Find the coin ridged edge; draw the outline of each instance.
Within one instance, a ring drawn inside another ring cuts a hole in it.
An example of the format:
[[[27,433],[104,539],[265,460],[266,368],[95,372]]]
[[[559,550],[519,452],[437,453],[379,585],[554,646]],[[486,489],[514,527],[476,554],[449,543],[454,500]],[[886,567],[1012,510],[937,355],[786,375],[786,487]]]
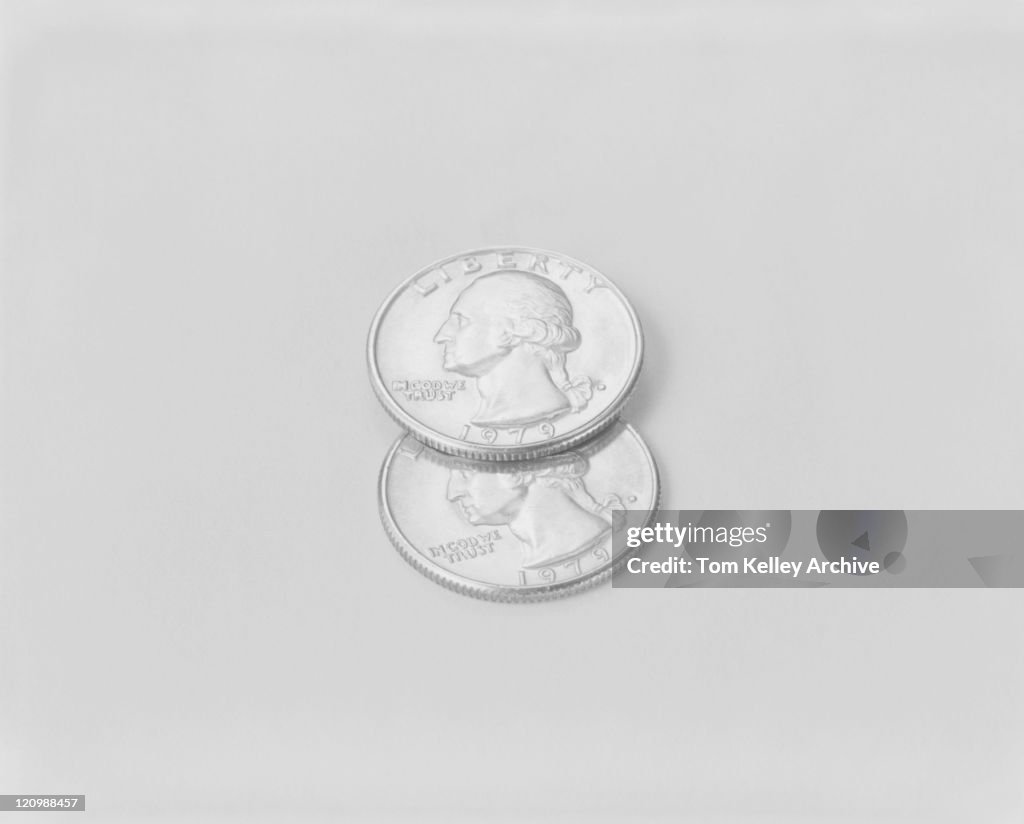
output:
[[[552,586],[518,590],[500,585],[475,584],[451,579],[423,560],[419,553],[403,535],[387,504],[386,487],[388,468],[404,437],[400,436],[387,452],[378,475],[378,511],[385,533],[393,546],[408,564],[435,583],[459,594],[490,602],[509,603],[532,603],[556,600],[591,589],[610,579],[620,567],[636,554],[637,549],[627,550],[605,569],[587,577]],[[638,442],[651,467],[654,487],[653,501],[645,525],[649,525],[656,516],[661,502],[661,479],[657,463],[647,443],[629,423],[622,424]]]
[[[366,352],[370,380],[374,393],[388,415],[401,427],[422,443],[443,453],[476,460],[491,461],[517,461],[543,457],[567,450],[597,435],[614,423],[636,390],[643,367],[645,352],[645,343],[642,325],[631,303],[615,282],[589,264],[557,252],[513,244],[508,246],[495,246],[469,250],[442,258],[419,270],[396,286],[376,311],[368,333]],[[465,444],[452,437],[432,435],[407,412],[401,408],[388,392],[375,361],[375,346],[382,321],[388,309],[414,280],[426,272],[459,258],[490,253],[502,249],[556,257],[584,267],[601,275],[609,284],[620,299],[633,326],[637,348],[636,365],[631,377],[601,416],[573,434],[536,444],[520,447],[511,446],[489,447],[483,444]]]

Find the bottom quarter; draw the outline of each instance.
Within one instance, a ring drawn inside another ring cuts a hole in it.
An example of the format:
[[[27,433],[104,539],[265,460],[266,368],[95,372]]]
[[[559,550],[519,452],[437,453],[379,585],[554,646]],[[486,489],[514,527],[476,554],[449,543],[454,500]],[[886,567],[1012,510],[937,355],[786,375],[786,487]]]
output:
[[[531,601],[552,599],[574,593],[606,581],[630,553],[613,549],[612,512],[627,509],[650,521],[658,507],[660,488],[656,464],[645,442],[631,426],[619,421],[597,438],[568,452],[529,461],[511,463],[468,460],[438,452],[406,434],[388,452],[380,474],[380,516],[390,540],[407,561],[432,580],[463,594],[495,601]]]

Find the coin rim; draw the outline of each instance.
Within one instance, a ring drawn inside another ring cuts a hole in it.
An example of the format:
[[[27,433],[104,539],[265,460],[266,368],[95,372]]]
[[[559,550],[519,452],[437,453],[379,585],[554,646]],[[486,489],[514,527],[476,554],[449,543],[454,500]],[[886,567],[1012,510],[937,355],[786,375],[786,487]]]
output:
[[[426,577],[449,590],[482,600],[505,603],[529,603],[554,600],[592,588],[612,577],[616,570],[634,556],[638,550],[627,548],[620,557],[589,575],[559,584],[521,587],[472,581],[428,562],[402,532],[387,502],[386,485],[392,461],[406,435],[402,435],[396,440],[385,456],[378,478],[378,510],[384,530],[393,546],[405,561]],[[646,457],[653,476],[654,494],[650,512],[643,525],[648,526],[656,517],[661,501],[661,479],[657,463],[645,440],[631,424],[621,421],[623,428],[632,435]]]
[[[563,253],[531,247],[511,245],[483,247],[440,258],[407,278],[392,291],[379,308],[371,324],[367,341],[367,362],[374,393],[388,414],[401,426],[423,443],[446,454],[491,461],[524,460],[550,455],[570,448],[596,435],[613,424],[635,390],[643,367],[645,344],[642,326],[632,304],[613,280],[591,265]],[[470,444],[439,432],[418,421],[398,404],[387,390],[375,357],[375,347],[383,320],[389,309],[398,298],[418,278],[430,271],[460,258],[500,252],[508,251],[555,257],[592,271],[602,277],[622,303],[632,324],[636,343],[635,368],[617,396],[603,413],[584,426],[540,444],[491,446],[484,444]]]

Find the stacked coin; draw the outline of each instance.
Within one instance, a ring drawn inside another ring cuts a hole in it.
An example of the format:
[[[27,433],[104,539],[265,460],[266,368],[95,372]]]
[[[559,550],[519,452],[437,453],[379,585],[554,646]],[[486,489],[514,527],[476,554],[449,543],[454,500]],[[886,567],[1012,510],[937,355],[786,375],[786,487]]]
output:
[[[643,339],[639,322],[627,299],[609,279],[586,264],[560,254],[517,246],[471,251],[439,261],[407,279],[386,300],[373,320],[368,343],[369,370],[374,390],[387,411],[409,432],[390,449],[380,475],[380,513],[390,540],[411,564],[438,582],[463,593],[498,600],[538,600],[574,592],[608,577],[626,555],[612,547],[612,511],[624,509],[654,514],[660,493],[656,465],[641,437],[617,417],[636,384],[642,363]]]

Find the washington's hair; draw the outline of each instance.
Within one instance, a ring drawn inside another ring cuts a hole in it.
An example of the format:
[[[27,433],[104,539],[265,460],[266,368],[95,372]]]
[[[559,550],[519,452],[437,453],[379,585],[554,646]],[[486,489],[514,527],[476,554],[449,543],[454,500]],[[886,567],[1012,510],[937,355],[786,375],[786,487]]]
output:
[[[473,286],[488,281],[500,290],[512,324],[511,336],[518,343],[527,347],[542,359],[553,382],[565,395],[573,412],[583,410],[593,395],[592,380],[586,376],[569,377],[566,366],[566,355],[580,347],[581,334],[573,324],[572,306],[563,290],[551,280],[531,273],[516,271],[502,271],[479,277]]]
[[[622,499],[616,494],[609,495],[600,503],[586,489],[583,479],[589,470],[589,461],[583,456],[571,451],[560,456],[556,463],[539,470],[520,474],[516,481],[517,485],[527,485],[537,483],[548,488],[556,488],[560,490],[584,511],[597,516],[611,524],[613,510],[625,508]]]

